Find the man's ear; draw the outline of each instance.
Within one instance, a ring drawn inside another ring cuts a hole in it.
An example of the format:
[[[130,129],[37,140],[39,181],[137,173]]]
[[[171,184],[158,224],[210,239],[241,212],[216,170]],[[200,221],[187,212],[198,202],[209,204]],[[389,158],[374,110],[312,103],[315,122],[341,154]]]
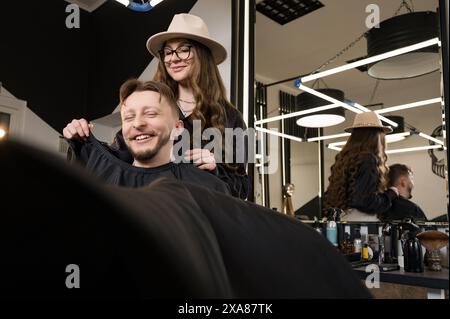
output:
[[[184,122],[180,120],[177,120],[175,127],[172,131],[172,139],[174,139],[182,134],[184,130]]]
[[[398,183],[401,187],[405,187],[409,184],[408,183],[407,177],[403,176],[401,176],[399,180],[399,183]]]

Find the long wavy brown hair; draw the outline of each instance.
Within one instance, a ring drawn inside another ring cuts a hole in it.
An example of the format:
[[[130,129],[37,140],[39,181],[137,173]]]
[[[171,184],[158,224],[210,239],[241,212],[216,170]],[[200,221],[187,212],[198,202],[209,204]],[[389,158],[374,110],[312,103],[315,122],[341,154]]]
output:
[[[193,40],[188,40],[194,47],[196,55],[192,67],[192,73],[189,79],[189,84],[192,89],[194,97],[197,103],[189,119],[196,120],[200,120],[202,129],[211,127],[218,128],[223,135],[226,122],[226,109],[235,107],[228,101],[226,94],[226,90],[221,77],[217,66],[215,63],[210,50],[200,43]],[[178,100],[178,82],[171,78],[166,69],[163,59],[160,58],[157,71],[153,80],[162,82],[168,85],[173,91]]]
[[[379,192],[385,191],[387,184],[387,179],[388,167],[386,166],[387,156],[385,152],[385,134],[382,130],[374,128],[358,128],[353,130],[352,134],[343,148],[336,156],[334,165],[331,168],[331,174],[329,178],[329,185],[325,195],[325,209],[331,208],[350,209],[352,194],[354,193],[356,181],[356,175],[364,159],[367,159],[367,155],[373,155],[377,160],[378,181],[377,186]]]

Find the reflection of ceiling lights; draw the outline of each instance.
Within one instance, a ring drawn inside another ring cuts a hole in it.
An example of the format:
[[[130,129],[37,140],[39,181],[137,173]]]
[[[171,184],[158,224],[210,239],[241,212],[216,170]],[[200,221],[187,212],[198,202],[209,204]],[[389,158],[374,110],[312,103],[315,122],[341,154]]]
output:
[[[389,150],[386,151],[386,154],[391,154],[409,152],[425,150],[436,149],[446,149],[444,142],[440,140],[428,135],[421,132],[416,131],[412,130],[413,131],[408,132],[393,134],[391,135],[403,136],[416,135],[433,142],[437,145],[432,145],[413,147],[397,149]],[[346,145],[346,141],[339,141],[341,142],[336,142],[328,144],[327,147],[334,150],[338,151],[338,152],[342,150],[342,146]]]
[[[401,55],[410,52],[431,46],[436,45],[436,44],[440,45],[440,40],[437,37],[418,43],[381,54],[357,61],[324,71],[305,76],[300,79],[301,83],[305,83],[313,80],[325,77],[330,75],[335,74],[355,68],[364,65],[373,63],[392,57]]]
[[[290,139],[299,142],[301,142],[304,141],[300,138],[286,134],[278,132],[276,129],[268,129],[256,126],[255,127],[256,130],[261,132],[270,134],[284,138]]]
[[[301,116],[296,122],[299,126],[315,128],[327,127],[339,124],[345,121],[345,114],[344,109],[340,107],[321,111]],[[296,108],[300,111],[311,109],[325,105],[327,101],[307,92],[303,92],[296,97]],[[317,89],[317,91],[332,97],[342,102],[344,101],[344,94],[341,90],[325,88],[327,89]]]
[[[413,12],[393,17],[381,22],[378,27],[374,27],[366,33],[368,57],[375,56],[433,38],[438,36],[438,20],[436,12]],[[372,77],[380,79],[395,79],[410,78],[422,75],[438,70],[440,66],[438,46],[434,45],[376,62],[368,68],[368,74]]]
[[[0,139],[2,139],[6,134],[5,130],[1,128],[0,129]]]
[[[150,11],[151,9],[163,1],[164,0],[151,0],[147,2],[143,3],[138,3],[128,0],[115,0],[118,2],[124,5],[133,11],[144,12]]]
[[[301,80],[297,80],[295,84],[299,89],[314,95],[318,97],[340,106],[353,112],[357,114],[370,111],[368,108],[354,102],[350,103],[341,101],[330,96],[320,92],[317,90],[307,87],[302,84]],[[390,120],[385,117],[380,115],[379,119],[389,124],[394,127],[397,127],[397,123]]]
[[[381,109],[375,111],[375,113],[380,114],[392,112],[407,109],[433,104],[442,102],[442,98],[435,98],[431,99],[405,104]]]

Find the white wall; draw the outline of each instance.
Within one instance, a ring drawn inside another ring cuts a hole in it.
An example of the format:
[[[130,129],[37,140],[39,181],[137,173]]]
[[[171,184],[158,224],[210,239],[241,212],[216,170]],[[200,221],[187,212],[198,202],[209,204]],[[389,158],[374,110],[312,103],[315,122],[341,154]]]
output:
[[[231,1],[217,0],[198,0],[190,12],[190,13],[198,16],[202,18],[208,26],[211,37],[223,45],[228,53],[227,59],[222,63],[218,67],[229,97],[230,91],[231,58],[232,28]]]
[[[17,129],[11,132],[10,138],[20,140],[26,143],[43,149],[50,152],[60,154],[58,153],[59,147],[59,138],[60,134],[50,126],[26,106],[26,101],[18,100],[9,92],[3,87],[0,93],[0,105],[9,106],[16,110]]]
[[[91,130],[94,136],[100,141],[111,143],[113,140],[116,130],[112,127],[100,124],[94,122]]]

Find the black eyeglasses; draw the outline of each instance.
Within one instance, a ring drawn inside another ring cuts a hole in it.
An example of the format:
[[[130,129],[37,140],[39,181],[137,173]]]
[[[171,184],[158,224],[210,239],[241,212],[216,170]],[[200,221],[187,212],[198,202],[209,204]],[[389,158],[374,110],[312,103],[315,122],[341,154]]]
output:
[[[159,51],[161,57],[164,62],[170,62],[171,59],[173,55],[173,53],[175,53],[179,60],[185,60],[189,59],[191,51],[192,45],[183,45],[173,50],[169,48],[165,48]]]

